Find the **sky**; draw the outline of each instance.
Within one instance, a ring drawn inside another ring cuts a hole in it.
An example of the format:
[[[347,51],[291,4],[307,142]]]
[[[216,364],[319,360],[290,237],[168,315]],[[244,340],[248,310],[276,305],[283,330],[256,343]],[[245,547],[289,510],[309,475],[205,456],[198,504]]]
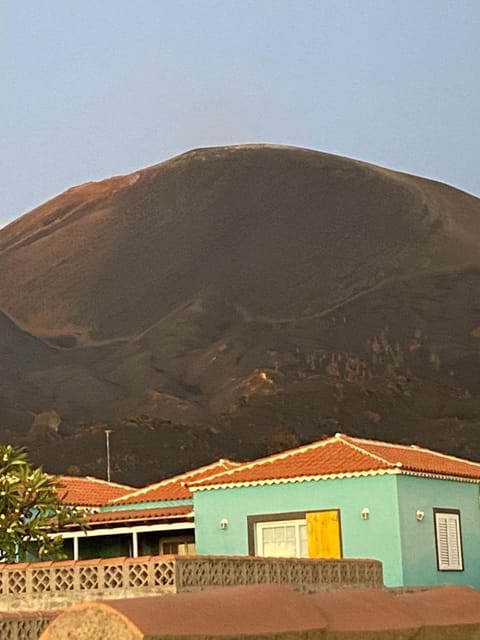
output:
[[[480,146],[480,0],[206,0],[0,0],[0,227],[73,185],[135,171],[196,147],[259,142],[295,145],[352,157],[399,170],[442,180],[480,197],[480,172],[477,165]]]

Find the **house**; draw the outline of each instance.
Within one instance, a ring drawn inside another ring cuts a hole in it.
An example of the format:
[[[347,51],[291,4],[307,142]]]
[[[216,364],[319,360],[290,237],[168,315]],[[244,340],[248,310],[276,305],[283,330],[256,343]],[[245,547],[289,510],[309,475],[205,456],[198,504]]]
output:
[[[62,475],[58,477],[59,485],[58,494],[61,498],[62,502],[67,505],[82,507],[88,510],[96,510],[109,501],[120,497],[130,492],[134,491],[134,487],[116,483],[88,476],[72,476]]]
[[[64,504],[81,508],[85,512],[87,521],[94,517],[103,505],[113,499],[118,498],[134,490],[131,486],[116,483],[88,476],[72,476],[62,475],[58,477],[59,485],[58,493],[61,500]],[[71,527],[62,534],[64,552],[69,559],[86,559],[98,557],[98,541],[92,529],[92,535],[87,535],[78,527]]]
[[[196,552],[200,554],[234,555],[375,558],[382,561],[386,586],[433,585],[444,583],[467,584],[480,588],[480,464],[417,447],[367,440],[338,434],[333,437],[241,465],[189,485],[194,495]]]
[[[80,526],[70,526],[62,535],[67,556],[72,559],[110,558],[120,556],[136,557],[144,555],[195,553],[193,497],[187,485],[188,482],[199,481],[234,468],[238,464],[222,459],[213,463],[161,481],[139,489],[91,478],[61,476],[61,482],[65,490],[64,503],[88,508],[86,519],[89,528],[85,533]]]

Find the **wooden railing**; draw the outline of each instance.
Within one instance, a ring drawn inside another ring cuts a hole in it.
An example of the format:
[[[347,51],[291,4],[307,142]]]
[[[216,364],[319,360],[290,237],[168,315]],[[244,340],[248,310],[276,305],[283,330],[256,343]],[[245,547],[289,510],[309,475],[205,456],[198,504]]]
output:
[[[213,586],[224,586],[269,583],[282,584],[304,592],[313,592],[328,589],[362,587],[377,588],[383,586],[382,564],[378,561],[366,559],[312,559],[200,556],[148,556],[137,558],[125,558],[4,565],[0,569],[0,611],[22,611],[63,609],[70,604],[87,600],[134,597],[164,593],[175,593],[200,590]]]

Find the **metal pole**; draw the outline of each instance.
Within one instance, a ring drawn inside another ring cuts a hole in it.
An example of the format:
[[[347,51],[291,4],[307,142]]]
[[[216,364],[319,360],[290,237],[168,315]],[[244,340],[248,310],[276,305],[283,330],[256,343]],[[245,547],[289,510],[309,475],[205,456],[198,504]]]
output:
[[[113,431],[109,429],[105,430],[106,444],[106,465],[107,481],[109,481],[110,483],[111,477],[111,472],[110,451],[110,433]]]

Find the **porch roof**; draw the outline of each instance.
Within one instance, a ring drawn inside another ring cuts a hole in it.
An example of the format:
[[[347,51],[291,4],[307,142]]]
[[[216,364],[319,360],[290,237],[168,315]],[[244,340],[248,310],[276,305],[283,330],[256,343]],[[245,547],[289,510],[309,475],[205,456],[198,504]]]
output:
[[[104,511],[91,514],[86,517],[87,522],[89,526],[123,523],[127,522],[131,523],[159,521],[171,520],[181,518],[187,520],[193,519],[193,509],[191,505],[185,505],[181,506],[138,509],[129,509],[113,511]]]

